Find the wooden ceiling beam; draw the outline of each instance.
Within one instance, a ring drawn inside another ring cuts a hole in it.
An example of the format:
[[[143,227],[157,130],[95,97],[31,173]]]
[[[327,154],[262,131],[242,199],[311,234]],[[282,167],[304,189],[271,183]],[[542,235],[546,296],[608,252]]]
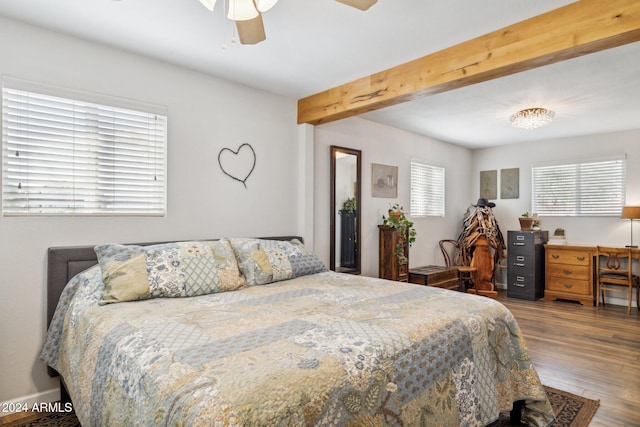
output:
[[[640,0],[581,0],[571,4],[392,68],[298,100],[298,123],[321,124],[357,115],[418,98],[513,74],[519,72],[634,42],[640,41]]]

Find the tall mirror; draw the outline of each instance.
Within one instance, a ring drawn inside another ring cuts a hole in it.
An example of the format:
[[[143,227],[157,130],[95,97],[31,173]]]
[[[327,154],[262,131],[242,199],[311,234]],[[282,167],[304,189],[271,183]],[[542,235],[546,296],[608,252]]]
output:
[[[331,164],[330,239],[330,269],[339,272],[355,274],[361,274],[361,260],[359,247],[361,202],[361,151],[342,147],[331,146]]]

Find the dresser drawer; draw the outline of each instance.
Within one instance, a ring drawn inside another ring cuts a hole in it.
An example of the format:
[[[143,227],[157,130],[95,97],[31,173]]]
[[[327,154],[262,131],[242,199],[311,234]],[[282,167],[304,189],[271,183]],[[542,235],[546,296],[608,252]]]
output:
[[[588,252],[577,250],[567,250],[565,251],[552,248],[548,246],[546,248],[546,258],[548,264],[563,264],[583,266],[589,266],[591,263],[591,254]]]
[[[508,274],[508,282],[507,284],[509,289],[513,288],[514,292],[519,290],[522,291],[533,287],[535,283],[533,275],[529,274]]]
[[[524,272],[531,273],[534,268],[534,260],[535,262],[534,254],[530,253],[520,254],[515,253],[511,253],[508,258],[508,262],[507,266],[509,271],[520,272]]]
[[[548,235],[547,232],[508,232],[508,245],[507,250],[516,253],[533,253],[535,246],[545,243]]]
[[[536,281],[533,275],[529,274],[508,274],[507,291],[507,296],[510,297],[521,298],[531,300],[535,300],[542,297],[543,293],[542,289],[536,286]]]
[[[563,264],[548,264],[547,267],[547,275],[550,277],[557,277],[563,279],[585,280],[589,280],[591,273],[591,268],[588,266],[579,265]]]
[[[549,291],[555,291],[579,295],[591,295],[591,285],[589,280],[578,280],[569,278],[551,277],[547,277],[546,288]]]

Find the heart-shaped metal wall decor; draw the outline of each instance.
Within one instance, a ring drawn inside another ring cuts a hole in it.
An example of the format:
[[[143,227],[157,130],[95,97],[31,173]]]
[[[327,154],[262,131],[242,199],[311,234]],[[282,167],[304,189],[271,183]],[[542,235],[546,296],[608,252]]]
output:
[[[246,181],[252,173],[256,164],[256,155],[254,150],[251,145],[247,143],[242,143],[236,151],[228,148],[224,148],[219,152],[218,157],[219,166],[224,174],[241,183],[247,188]]]

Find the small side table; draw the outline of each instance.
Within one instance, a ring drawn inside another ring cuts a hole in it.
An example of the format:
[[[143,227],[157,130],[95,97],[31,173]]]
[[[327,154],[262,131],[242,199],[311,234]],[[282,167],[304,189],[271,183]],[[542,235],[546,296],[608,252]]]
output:
[[[429,265],[410,269],[409,270],[409,283],[438,287],[456,291],[460,289],[458,274],[458,267],[450,267]]]

